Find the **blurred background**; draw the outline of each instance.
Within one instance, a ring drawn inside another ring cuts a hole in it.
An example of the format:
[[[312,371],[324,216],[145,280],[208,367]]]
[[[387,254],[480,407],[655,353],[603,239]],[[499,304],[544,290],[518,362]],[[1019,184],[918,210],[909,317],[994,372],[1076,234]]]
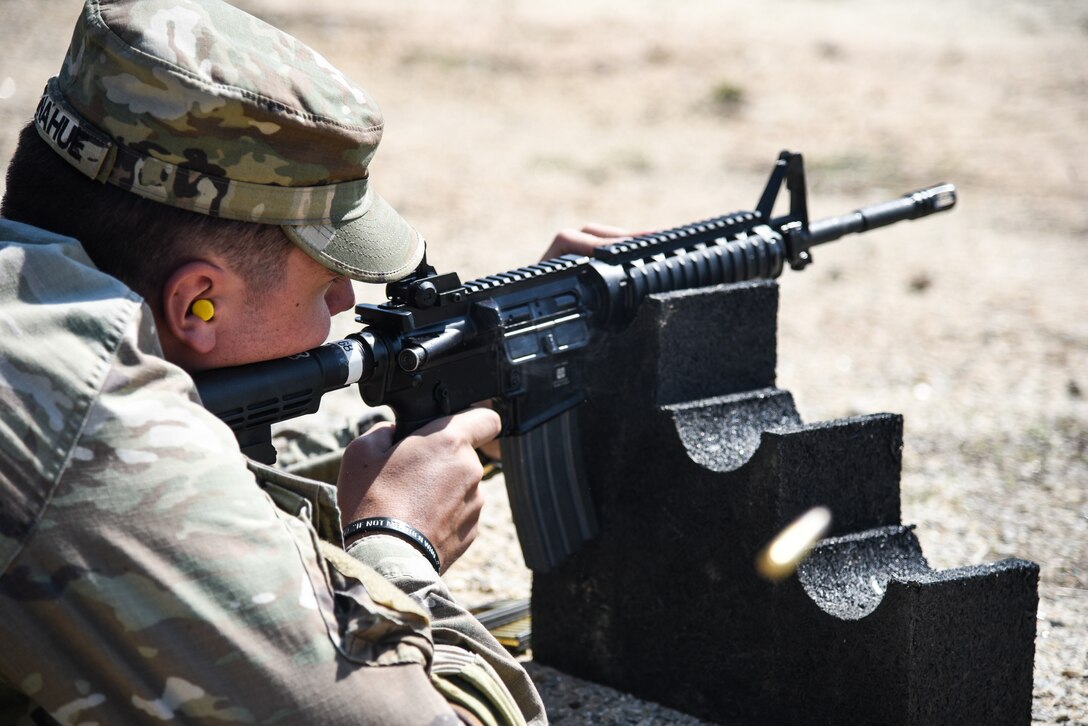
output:
[[[1037,723],[1088,723],[1088,191],[1088,4],[1074,0],[952,0],[912,3],[872,0],[675,1],[653,0],[418,0],[412,3],[272,0],[238,0],[237,5],[305,40],[370,92],[386,112],[386,134],[370,173],[377,189],[429,239],[430,262],[467,280],[535,261],[558,230],[594,221],[649,231],[754,206],[780,149],[805,154],[812,218],[830,216],[944,180],[957,184],[961,199],[954,212],[820,247],[810,269],[780,279],[779,386],[791,391],[806,421],[885,411],[905,414],[903,521],[914,524],[931,565],[943,568],[1021,556],[1042,565],[1033,716]],[[58,71],[80,0],[0,0],[0,163],[5,164],[47,78]],[[530,579],[516,548],[500,477],[486,484],[491,502],[479,542],[446,578],[468,604],[528,595]],[[577,723],[598,700],[601,722],[671,722],[669,714],[535,668],[555,721]],[[354,416],[358,402],[349,390],[331,402],[325,419]],[[360,299],[380,301],[381,288],[359,286]],[[338,337],[354,328],[349,315],[333,333]],[[577,696],[554,695],[556,688],[581,688]]]

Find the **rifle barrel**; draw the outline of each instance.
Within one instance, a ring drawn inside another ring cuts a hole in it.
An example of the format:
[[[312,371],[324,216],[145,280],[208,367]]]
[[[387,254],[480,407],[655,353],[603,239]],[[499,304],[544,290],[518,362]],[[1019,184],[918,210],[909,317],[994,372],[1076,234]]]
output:
[[[864,232],[904,220],[912,220],[950,209],[956,204],[956,190],[953,184],[940,184],[911,193],[890,201],[864,207],[849,214],[829,218],[810,223],[808,230],[809,246],[836,240],[848,234]]]

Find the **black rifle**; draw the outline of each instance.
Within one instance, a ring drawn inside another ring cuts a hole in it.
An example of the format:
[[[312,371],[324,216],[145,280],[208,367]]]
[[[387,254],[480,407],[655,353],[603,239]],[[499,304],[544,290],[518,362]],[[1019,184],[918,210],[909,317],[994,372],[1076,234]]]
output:
[[[201,373],[195,378],[204,405],[232,428],[245,455],[270,464],[275,460],[270,424],[317,411],[324,393],[358,383],[363,401],[374,406],[389,405],[395,413],[398,438],[431,421],[490,398],[503,421],[501,446],[512,511],[527,566],[545,572],[597,534],[591,497],[581,470],[580,450],[572,409],[592,395],[586,385],[588,360],[606,339],[630,323],[644,297],[656,293],[780,276],[785,262],[798,271],[811,262],[810,247],[844,236],[949,209],[956,203],[955,187],[945,183],[842,216],[809,223],[802,156],[782,151],[755,211],[742,211],[611,244],[595,250],[593,257],[567,255],[463,284],[455,273],[440,274],[424,260],[413,274],[387,286],[388,303],[356,306],[357,320],[366,326],[358,333],[289,358]],[[772,211],[783,182],[789,191],[789,213],[772,219]]]

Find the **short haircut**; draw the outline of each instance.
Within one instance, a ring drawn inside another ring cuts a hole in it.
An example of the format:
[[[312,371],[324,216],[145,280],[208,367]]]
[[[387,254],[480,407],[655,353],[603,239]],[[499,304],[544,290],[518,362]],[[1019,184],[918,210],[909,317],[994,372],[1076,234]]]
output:
[[[58,156],[38,135],[32,123],[23,128],[7,172],[7,186],[0,207],[0,216],[77,239],[99,269],[117,278],[138,293],[157,311],[161,303],[161,291],[169,275],[178,267],[211,251],[223,257],[257,295],[277,283],[292,243],[278,226],[215,218],[149,200],[115,186],[89,179]]]

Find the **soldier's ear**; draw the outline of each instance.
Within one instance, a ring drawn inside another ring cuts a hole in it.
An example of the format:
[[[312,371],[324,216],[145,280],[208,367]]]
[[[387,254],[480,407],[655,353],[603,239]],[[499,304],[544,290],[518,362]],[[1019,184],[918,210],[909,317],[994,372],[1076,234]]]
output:
[[[221,267],[204,259],[186,263],[177,268],[167,279],[162,290],[160,326],[164,326],[167,334],[188,354],[207,355],[215,348],[217,341],[217,329],[230,307],[230,298],[233,292],[229,274]]]

